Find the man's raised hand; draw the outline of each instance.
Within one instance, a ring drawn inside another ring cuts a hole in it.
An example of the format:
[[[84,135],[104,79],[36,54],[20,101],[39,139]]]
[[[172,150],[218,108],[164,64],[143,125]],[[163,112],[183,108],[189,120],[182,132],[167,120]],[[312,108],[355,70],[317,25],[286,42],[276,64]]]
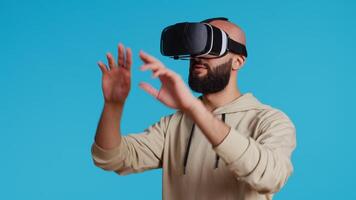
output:
[[[117,63],[110,52],[106,54],[108,62],[109,67],[99,60],[98,64],[102,72],[102,88],[105,101],[106,104],[118,104],[123,105],[129,93],[131,85],[131,73],[132,57],[132,53],[130,48],[126,48],[120,43],[118,46],[118,56]]]

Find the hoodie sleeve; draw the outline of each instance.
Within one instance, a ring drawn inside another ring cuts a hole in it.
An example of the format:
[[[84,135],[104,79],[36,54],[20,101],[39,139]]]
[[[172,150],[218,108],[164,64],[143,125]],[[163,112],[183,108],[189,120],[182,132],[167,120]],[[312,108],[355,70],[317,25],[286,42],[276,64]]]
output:
[[[291,154],[296,146],[295,127],[288,117],[282,112],[277,110],[278,111],[269,111],[261,117],[261,122],[258,127],[259,136],[255,139],[245,136],[237,130],[233,128],[230,129],[229,133],[223,141],[217,146],[214,149],[218,155],[222,157],[222,158],[238,180],[247,182],[250,186],[260,193],[274,193],[280,190],[294,170],[291,161]]]
[[[104,149],[102,148],[94,142],[91,149],[93,162],[97,166],[108,171],[113,171],[121,175],[128,175],[126,174],[141,172],[150,169],[160,168],[161,166],[162,155],[164,146],[165,137],[170,119],[172,115],[163,117],[156,123],[152,125],[140,133],[134,134],[130,134],[121,137],[121,142],[119,146],[111,149]]]

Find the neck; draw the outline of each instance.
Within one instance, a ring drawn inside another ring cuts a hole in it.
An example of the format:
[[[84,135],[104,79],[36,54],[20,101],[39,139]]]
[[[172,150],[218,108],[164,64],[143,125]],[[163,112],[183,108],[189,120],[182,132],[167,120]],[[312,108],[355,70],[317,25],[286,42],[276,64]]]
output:
[[[216,93],[206,94],[204,94],[202,100],[204,104],[209,111],[212,111],[217,108],[229,103],[238,98],[242,95],[236,85],[232,86],[228,84],[228,86],[224,89],[223,90]]]

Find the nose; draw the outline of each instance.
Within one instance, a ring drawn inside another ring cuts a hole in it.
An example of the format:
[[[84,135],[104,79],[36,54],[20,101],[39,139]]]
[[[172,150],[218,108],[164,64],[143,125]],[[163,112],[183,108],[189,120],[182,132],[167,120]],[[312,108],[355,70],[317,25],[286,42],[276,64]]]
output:
[[[191,57],[191,61],[193,61],[193,63],[200,63],[201,65],[202,61],[201,58],[195,57]]]
[[[200,62],[202,60],[200,58],[196,57],[190,57],[190,60],[193,60],[195,62]]]

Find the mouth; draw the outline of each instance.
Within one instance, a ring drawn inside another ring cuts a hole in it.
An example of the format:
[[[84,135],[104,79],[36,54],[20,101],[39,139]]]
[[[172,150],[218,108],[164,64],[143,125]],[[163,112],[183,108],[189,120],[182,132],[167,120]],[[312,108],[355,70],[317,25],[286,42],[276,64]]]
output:
[[[194,65],[193,67],[193,71],[195,74],[199,74],[202,73],[206,70],[207,70],[205,66],[203,65]]]
[[[200,64],[196,64],[192,66],[194,67],[192,68],[197,69],[206,69],[206,66]]]

